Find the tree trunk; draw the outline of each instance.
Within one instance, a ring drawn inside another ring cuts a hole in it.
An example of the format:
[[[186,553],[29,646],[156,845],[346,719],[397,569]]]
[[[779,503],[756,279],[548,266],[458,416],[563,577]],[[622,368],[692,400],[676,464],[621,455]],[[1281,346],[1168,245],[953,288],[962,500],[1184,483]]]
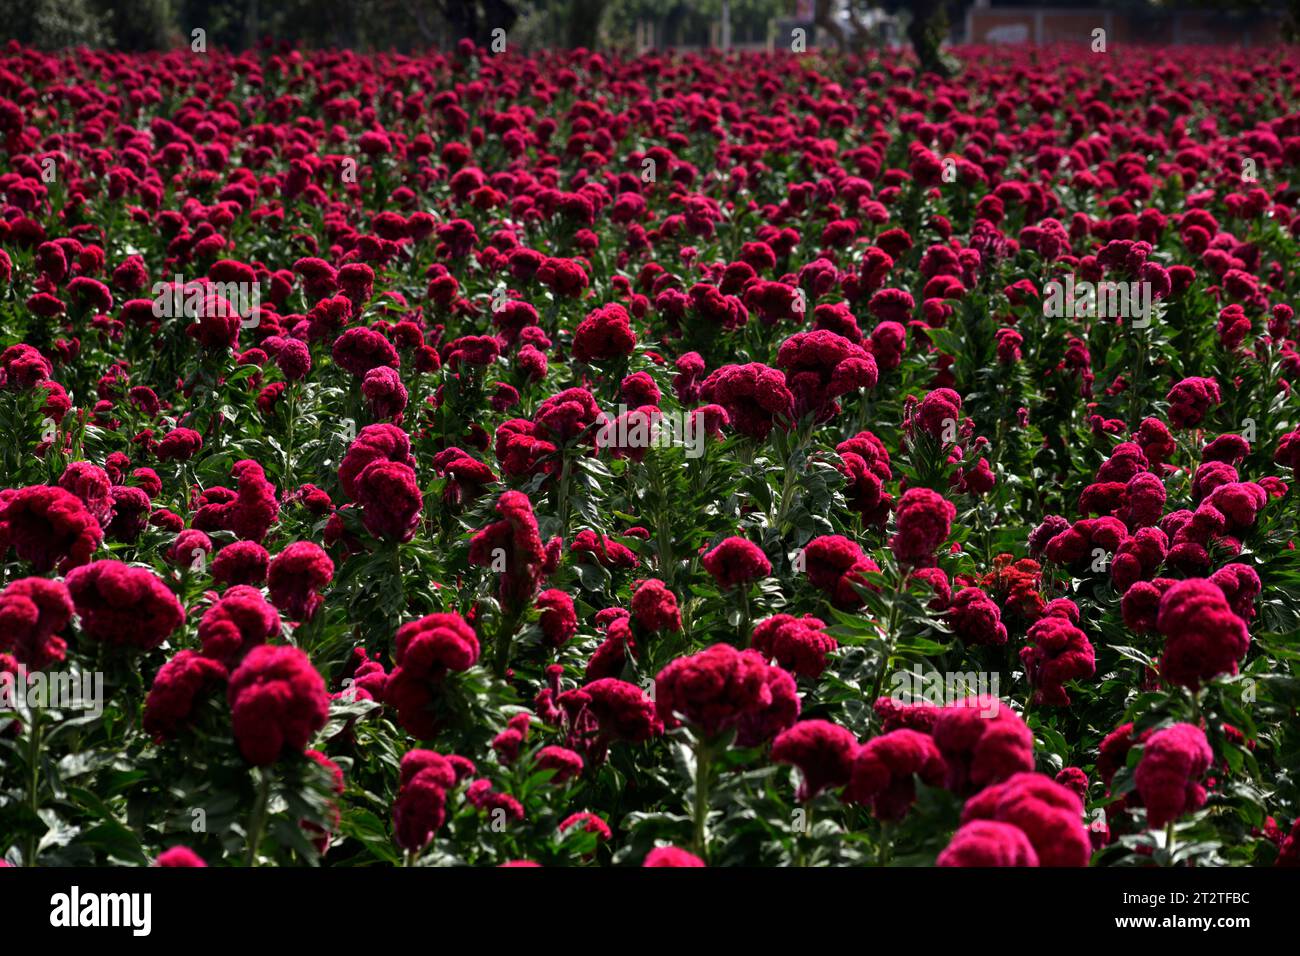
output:
[[[508,33],[518,19],[518,14],[513,5],[505,0],[484,0],[483,7],[484,16],[480,28],[481,35],[478,39],[480,46],[487,46],[492,41],[492,31],[499,28],[504,30]]]
[[[258,0],[248,0],[244,24],[243,45],[244,49],[252,49],[258,43],[259,23],[259,5]]]
[[[605,8],[605,0],[572,0],[569,9],[569,17],[567,43],[570,49],[581,47],[593,49],[597,46],[600,24]]]
[[[912,18],[907,30],[909,39],[918,58],[922,70],[947,77],[953,72],[940,51],[947,20],[940,0],[913,0],[910,6]]]
[[[446,0],[442,5],[443,14],[457,40],[464,39],[477,40],[478,34],[478,25],[477,6],[475,0]]]
[[[680,42],[680,27],[685,18],[688,11],[685,5],[679,3],[673,6],[663,21],[661,41],[666,46],[674,46]]]
[[[814,8],[814,23],[819,33],[824,32],[832,38],[837,48],[841,50],[847,49],[846,38],[842,29],[832,16],[832,5],[831,0],[816,0]]]

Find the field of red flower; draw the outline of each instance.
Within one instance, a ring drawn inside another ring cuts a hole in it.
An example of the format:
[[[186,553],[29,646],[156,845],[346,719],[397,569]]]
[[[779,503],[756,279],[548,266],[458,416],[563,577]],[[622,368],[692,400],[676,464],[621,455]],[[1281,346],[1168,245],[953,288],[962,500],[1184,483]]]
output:
[[[243,54],[42,53],[10,44],[0,55],[0,854],[4,865],[1195,866],[1300,864],[1300,507],[1300,318],[1300,51],[963,49],[960,77],[920,76],[902,60],[813,54],[436,53],[421,57],[275,49]]]

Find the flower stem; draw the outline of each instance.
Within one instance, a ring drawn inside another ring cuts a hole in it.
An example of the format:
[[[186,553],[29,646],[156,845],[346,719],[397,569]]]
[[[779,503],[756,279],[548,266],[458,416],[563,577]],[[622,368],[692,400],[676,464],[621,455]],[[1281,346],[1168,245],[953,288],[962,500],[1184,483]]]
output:
[[[874,683],[871,697],[869,702],[871,706],[878,700],[882,689],[886,671],[891,657],[896,639],[896,632],[900,601],[900,597],[906,590],[911,571],[909,569],[903,572],[891,604],[886,626],[885,645],[880,664]]]
[[[30,718],[28,762],[29,777],[28,786],[28,804],[33,816],[37,816],[39,807],[40,762],[41,758],[42,734],[41,711],[34,706],[29,709]],[[30,867],[35,865],[38,849],[37,834],[33,832],[28,836],[23,859],[24,866]]]
[[[796,433],[795,442],[785,469],[778,507],[772,521],[772,527],[779,535],[783,534],[783,527],[792,505],[795,489],[804,460],[802,454],[809,437],[803,430]]]
[[[558,494],[558,513],[560,524],[560,537],[563,542],[568,543],[568,536],[570,512],[570,494],[573,466],[575,465],[566,451],[561,458],[561,471]]]
[[[892,857],[892,842],[893,832],[890,823],[881,820],[880,833],[880,841],[877,851],[877,865],[882,866],[886,865]]]
[[[694,829],[693,849],[696,855],[707,861],[707,820],[709,809],[709,790],[712,753],[708,741],[697,741],[693,807]]]
[[[285,490],[292,490],[294,486],[294,448],[295,440],[297,404],[296,399],[297,385],[290,382],[286,390],[287,417],[287,425],[284,449]]]
[[[269,767],[259,768],[259,783],[258,794],[248,832],[247,857],[247,866],[254,867],[258,865],[258,850],[265,827],[270,795],[272,776]]]
[[[508,670],[511,653],[513,633],[517,619],[515,615],[503,615],[500,619],[499,627],[495,641],[494,666],[496,676],[504,678]]]
[[[805,801],[801,804],[803,811],[803,827],[796,836],[796,866],[802,868],[808,866],[808,846],[811,841],[811,837],[813,817],[813,805],[811,799]]]

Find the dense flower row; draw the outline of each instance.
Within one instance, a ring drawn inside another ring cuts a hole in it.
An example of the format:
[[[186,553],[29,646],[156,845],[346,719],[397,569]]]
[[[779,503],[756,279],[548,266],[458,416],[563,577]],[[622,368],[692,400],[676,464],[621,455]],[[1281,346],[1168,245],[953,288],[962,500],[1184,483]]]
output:
[[[1300,275],[1300,57],[1280,50],[965,51],[966,73],[947,81],[898,63],[825,55],[493,54],[468,46],[419,58],[280,50],[246,55],[42,53],[9,45],[0,56],[0,428],[0,668],[12,707],[0,717],[0,852],[9,864],[893,864],[1053,866],[1300,863],[1300,796],[1296,783],[1300,587],[1295,480],[1300,469]],[[1052,285],[1064,281],[1140,285],[1155,303],[1148,315],[1049,309]],[[15,697],[39,675],[67,677],[54,698]]]

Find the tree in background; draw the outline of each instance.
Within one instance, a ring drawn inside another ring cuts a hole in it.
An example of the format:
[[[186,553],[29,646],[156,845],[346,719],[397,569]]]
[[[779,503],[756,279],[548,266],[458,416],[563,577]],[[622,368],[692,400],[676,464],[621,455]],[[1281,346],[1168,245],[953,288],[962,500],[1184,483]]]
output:
[[[5,37],[15,39],[22,43],[46,49],[55,49],[77,45],[98,46],[121,45],[118,37],[111,29],[101,5],[90,0],[0,0],[0,29]]]
[[[1260,13],[1267,11],[1277,11],[1279,7],[1279,0],[1201,0],[1189,0],[1193,5],[1199,7],[1209,7],[1219,12]],[[1282,0],[1282,39],[1288,43],[1300,43],[1300,0]],[[1166,9],[1171,5],[1157,0],[1150,0],[1150,5],[1156,9]]]
[[[869,25],[868,13],[880,10],[907,19],[906,33],[922,69],[943,76],[952,76],[958,68],[956,60],[942,51],[942,44],[949,31],[950,16],[960,16],[970,0],[845,0],[842,9],[838,9],[835,0],[816,0],[814,21],[819,29],[829,35],[839,49],[858,50],[878,43],[873,27]]]
[[[568,46],[572,48],[580,47],[593,48],[597,45],[602,20],[606,11],[607,3],[603,0],[572,0],[567,6],[568,26]],[[567,5],[561,4],[561,8]]]
[[[654,23],[658,41],[666,46],[687,45],[701,45],[709,41],[710,27],[721,25],[723,0],[610,0],[604,22],[604,34],[616,43],[629,43],[637,22]],[[769,22],[788,15],[790,6],[789,0],[728,0],[733,42],[766,42]]]
[[[637,22],[655,23],[659,41],[666,45],[703,44],[722,15],[722,0],[0,0],[0,37],[51,50],[82,45],[132,50],[161,49],[189,42],[192,29],[203,28],[209,45],[243,50],[271,37],[312,46],[414,51],[467,38],[484,47],[491,43],[494,29],[506,29],[510,44],[528,47],[598,47],[631,42]],[[882,44],[879,23],[881,10],[906,20],[906,33],[922,69],[949,77],[958,65],[941,47],[951,23],[961,19],[972,0],[813,0],[813,19],[820,33],[839,49],[854,51]],[[1199,6],[1237,14],[1285,9],[1284,37],[1292,42],[1300,40],[1300,0],[1069,0],[1068,6],[1147,12]],[[745,34],[752,41],[765,36],[768,22],[791,14],[793,0],[728,0],[733,36]],[[1053,0],[1003,0],[1009,5],[1050,5]]]
[[[480,46],[486,46],[491,42],[494,29],[510,31],[519,18],[519,11],[514,4],[505,0],[440,0],[430,6],[417,1],[406,5],[411,15],[416,21],[422,34],[432,41],[435,34],[430,25],[429,7],[434,6],[450,29],[454,39],[470,39]]]
[[[954,60],[942,51],[942,43],[949,30],[949,20],[945,0],[910,0],[901,6],[912,14],[907,29],[908,37],[922,69],[946,77],[955,74],[957,66]],[[958,2],[955,6],[962,9],[966,4]]]

